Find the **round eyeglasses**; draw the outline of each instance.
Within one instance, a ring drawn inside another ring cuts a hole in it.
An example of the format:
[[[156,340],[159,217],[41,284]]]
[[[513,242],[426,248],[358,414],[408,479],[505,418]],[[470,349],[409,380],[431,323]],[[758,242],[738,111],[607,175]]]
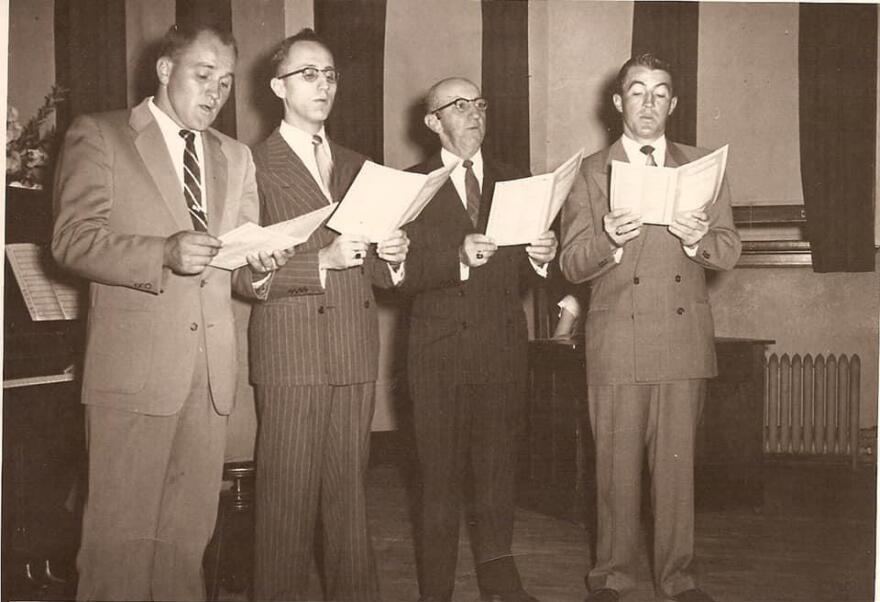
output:
[[[436,115],[443,110],[450,107],[454,107],[457,112],[462,113],[466,112],[472,104],[479,112],[485,112],[488,107],[488,102],[485,98],[481,97],[470,99],[459,97],[441,106],[430,112]]]
[[[323,73],[328,83],[337,83],[340,76],[340,72],[334,68],[330,67],[322,69],[312,66],[306,66],[282,75],[276,76],[280,80],[295,75],[300,75],[303,80],[310,83],[315,82],[318,78],[319,73]]]

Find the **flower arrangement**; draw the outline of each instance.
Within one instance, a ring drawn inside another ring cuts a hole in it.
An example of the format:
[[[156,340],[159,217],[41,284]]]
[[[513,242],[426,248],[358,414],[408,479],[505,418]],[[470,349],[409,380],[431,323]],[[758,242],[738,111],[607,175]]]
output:
[[[6,175],[8,185],[37,189],[41,189],[47,176],[51,171],[51,161],[54,155],[56,130],[54,125],[47,125],[47,121],[55,111],[57,106],[65,100],[66,90],[60,86],[54,85],[36,114],[23,127],[19,121],[19,113],[12,104],[8,106],[6,128]]]

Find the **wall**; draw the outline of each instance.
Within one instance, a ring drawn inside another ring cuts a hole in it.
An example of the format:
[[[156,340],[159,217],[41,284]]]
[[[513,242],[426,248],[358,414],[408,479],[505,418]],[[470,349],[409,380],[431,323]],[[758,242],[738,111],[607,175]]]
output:
[[[9,24],[8,81],[8,103],[19,111],[19,120],[23,125],[36,114],[46,95],[55,81],[54,0],[13,0],[9,5]]]

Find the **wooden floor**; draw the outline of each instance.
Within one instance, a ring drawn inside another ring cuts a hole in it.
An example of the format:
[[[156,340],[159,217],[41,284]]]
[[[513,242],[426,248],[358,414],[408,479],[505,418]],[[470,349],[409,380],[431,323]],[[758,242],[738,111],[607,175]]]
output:
[[[873,600],[875,483],[872,466],[853,472],[846,467],[797,463],[764,466],[765,497],[763,507],[698,513],[696,524],[696,553],[701,586],[720,602],[868,602]],[[588,534],[580,524],[524,508],[517,510],[514,551],[526,590],[545,602],[580,602],[587,595],[582,581],[589,564]],[[373,464],[369,473],[369,512],[384,602],[415,602],[418,598],[406,471],[400,462],[384,458]],[[478,601],[472,557],[463,525],[454,601]],[[647,558],[643,553],[638,589],[625,602],[654,601]],[[220,599],[230,601],[247,600],[246,593],[223,592]],[[314,583],[315,599],[320,600],[318,583]]]

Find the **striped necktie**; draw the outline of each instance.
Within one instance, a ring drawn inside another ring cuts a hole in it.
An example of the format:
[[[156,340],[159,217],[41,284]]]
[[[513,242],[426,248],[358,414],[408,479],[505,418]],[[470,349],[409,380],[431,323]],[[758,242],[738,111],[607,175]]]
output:
[[[207,232],[207,219],[203,203],[200,167],[194,143],[195,135],[193,131],[182,129],[178,134],[186,141],[183,159],[184,171],[184,194],[188,210],[195,230],[202,232]]]
[[[474,226],[477,226],[479,215],[479,209],[481,193],[479,183],[473,170],[473,162],[469,159],[462,162],[465,169],[465,184],[467,211]]]
[[[324,141],[320,135],[314,134],[312,141],[316,160],[320,176],[326,189],[330,191],[330,176],[332,168],[332,161],[324,144]]]
[[[646,155],[646,166],[657,166],[656,162],[653,155],[654,147],[650,145],[645,145],[640,148],[641,152]]]

